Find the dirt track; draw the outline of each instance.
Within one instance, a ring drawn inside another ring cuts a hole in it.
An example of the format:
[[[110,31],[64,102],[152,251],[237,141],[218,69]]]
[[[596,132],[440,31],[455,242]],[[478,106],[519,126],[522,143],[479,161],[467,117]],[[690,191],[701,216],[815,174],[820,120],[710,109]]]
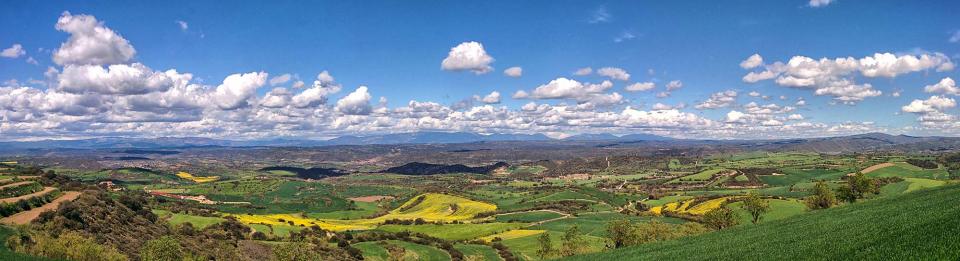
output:
[[[388,199],[392,200],[395,197],[391,196],[375,195],[377,196],[371,196],[357,197],[347,198],[353,201],[362,202],[376,202],[383,199]]]
[[[16,182],[9,184],[5,184],[7,185],[0,186],[0,189],[4,189],[10,187],[16,187],[21,185],[33,183],[33,181],[22,181],[20,182]]]
[[[43,212],[49,210],[53,210],[57,208],[62,202],[67,201],[71,201],[77,198],[80,194],[80,192],[72,191],[65,191],[63,195],[49,203],[46,204],[40,207],[34,208],[28,211],[21,212],[5,218],[0,219],[0,223],[7,224],[14,224],[18,225],[25,224],[29,223],[38,217]]]
[[[27,199],[38,196],[42,196],[55,190],[57,189],[53,187],[44,187],[44,189],[38,192],[33,193],[16,197],[6,198],[0,199],[0,202],[5,203],[14,203],[22,199]]]

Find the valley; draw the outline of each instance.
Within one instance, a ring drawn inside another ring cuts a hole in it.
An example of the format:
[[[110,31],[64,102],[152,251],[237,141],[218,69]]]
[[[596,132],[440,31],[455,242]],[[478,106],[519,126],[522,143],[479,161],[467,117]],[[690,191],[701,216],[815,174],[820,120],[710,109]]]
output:
[[[371,144],[353,148],[354,160],[314,161],[318,154],[338,147],[301,148],[302,154],[291,154],[293,148],[181,148],[175,153],[136,153],[148,159],[110,158],[95,155],[118,153],[91,150],[92,160],[54,154],[10,156],[4,166],[3,222],[28,235],[41,235],[53,228],[70,230],[70,222],[62,223],[81,203],[129,210],[125,213],[149,223],[156,232],[132,243],[128,241],[97,241],[132,259],[144,254],[140,246],[166,238],[194,238],[205,244],[234,244],[229,253],[215,253],[183,243],[172,247],[184,254],[212,257],[216,255],[258,260],[244,248],[265,248],[274,256],[281,255],[285,245],[311,246],[312,252],[346,260],[544,260],[570,257],[585,260],[631,256],[656,258],[685,256],[681,259],[726,259],[730,253],[719,249],[748,248],[759,257],[831,258],[829,247],[812,244],[797,248],[777,244],[753,245],[757,233],[786,233],[800,237],[804,233],[784,232],[809,222],[836,224],[838,231],[809,233],[849,233],[839,227],[851,227],[864,232],[857,241],[869,242],[883,240],[903,227],[930,227],[933,221],[902,219],[870,222],[897,222],[870,228],[856,228],[855,220],[877,217],[931,194],[941,195],[956,189],[959,166],[954,153],[875,151],[833,154],[792,149],[748,150],[675,144],[660,149],[603,147],[610,155],[593,156],[598,141],[578,141],[585,152],[578,156],[516,159],[537,149],[502,151],[484,148],[487,144],[459,145],[474,148],[453,153],[488,157],[482,162],[449,156],[448,145],[392,145],[391,160],[369,151]],[[933,219],[935,200],[910,208]],[[82,235],[94,236],[105,232],[90,230],[92,223],[72,228]],[[898,245],[891,245],[901,256],[925,255]],[[934,247],[928,255],[951,258],[952,252]],[[30,244],[14,242],[11,248],[29,252]],[[942,229],[936,227],[932,240],[945,240]],[[853,253],[835,252],[847,257],[878,257]],[[432,163],[418,162],[425,155],[434,155]],[[860,243],[843,239],[844,244],[856,248]],[[945,208],[942,215],[957,214],[955,209]],[[719,238],[743,238],[721,244]],[[801,239],[784,237],[781,242],[796,242]],[[697,256],[689,256],[688,248],[698,249]],[[244,156],[264,153],[259,159]]]

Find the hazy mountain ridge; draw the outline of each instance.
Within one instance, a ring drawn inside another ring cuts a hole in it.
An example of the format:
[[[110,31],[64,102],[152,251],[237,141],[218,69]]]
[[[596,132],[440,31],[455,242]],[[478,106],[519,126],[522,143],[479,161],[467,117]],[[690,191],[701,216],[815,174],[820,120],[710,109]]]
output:
[[[607,147],[616,146],[645,146],[646,144],[696,146],[711,146],[715,145],[734,146],[752,150],[757,149],[775,151],[803,151],[823,153],[843,153],[881,150],[915,152],[956,150],[960,148],[960,137],[923,137],[877,133],[870,133],[836,137],[763,140],[707,140],[675,139],[648,134],[632,134],[621,136],[609,134],[584,134],[567,137],[563,139],[554,139],[541,134],[492,134],[488,135],[463,132],[417,132],[364,136],[343,136],[328,140],[286,139],[275,139],[240,141],[193,137],[135,138],[110,137],[75,140],[16,141],[0,142],[0,151],[12,151],[58,149],[116,149],[131,148],[146,149],[169,148],[224,147],[311,147],[365,145],[438,144],[502,143],[555,144],[569,144]]]

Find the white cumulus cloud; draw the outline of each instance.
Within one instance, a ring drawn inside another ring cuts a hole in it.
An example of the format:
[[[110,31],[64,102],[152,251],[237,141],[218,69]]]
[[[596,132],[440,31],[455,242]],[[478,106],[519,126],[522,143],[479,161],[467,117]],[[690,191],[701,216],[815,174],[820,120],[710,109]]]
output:
[[[11,58],[17,58],[21,56],[26,55],[26,51],[23,48],[21,44],[13,44],[11,47],[4,49],[0,52],[0,57]]]
[[[510,77],[512,77],[517,78],[522,76],[522,71],[523,73],[522,67],[516,66],[515,67],[511,67],[504,70],[504,74]]]
[[[605,67],[597,70],[597,74],[603,76],[608,77],[615,80],[625,81],[629,80],[631,75],[623,69],[614,67]]]
[[[960,96],[960,88],[956,87],[956,83],[951,77],[947,77],[942,79],[937,83],[932,85],[928,85],[924,87],[924,91],[930,93],[939,93]]]
[[[445,59],[441,62],[441,69],[452,71],[462,71],[467,70],[475,73],[476,74],[484,74],[489,72],[494,69],[490,65],[495,59],[489,55],[488,55],[481,43],[472,41],[462,43],[452,48]]]
[[[630,85],[628,85],[624,88],[626,91],[633,92],[646,91],[651,90],[655,88],[655,84],[652,82],[637,82],[639,83],[634,83]]]
[[[56,29],[70,34],[70,38],[52,53],[54,62],[60,65],[73,64],[95,64],[95,65],[124,63],[132,59],[136,52],[127,40],[104,25],[94,17],[89,15],[73,15],[65,11],[58,20]]]
[[[212,96],[212,100],[220,109],[229,110],[240,108],[248,105],[248,101],[256,95],[256,90],[265,84],[267,79],[268,74],[264,72],[254,72],[242,74],[234,74],[227,76],[219,86],[217,86]]]
[[[750,69],[755,68],[763,64],[763,58],[758,54],[753,54],[746,59],[740,63],[740,67],[744,69]]]
[[[369,103],[372,97],[369,93],[367,86],[360,86],[358,89],[337,101],[335,108],[338,112],[349,115],[368,115],[372,111],[372,107]]]

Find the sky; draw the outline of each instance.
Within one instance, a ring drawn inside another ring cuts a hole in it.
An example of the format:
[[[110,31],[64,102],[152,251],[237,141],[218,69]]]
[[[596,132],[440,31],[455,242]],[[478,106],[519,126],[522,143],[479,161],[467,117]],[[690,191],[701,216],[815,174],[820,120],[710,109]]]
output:
[[[558,138],[585,133],[646,133],[681,138],[742,139],[815,137],[877,132],[894,134],[960,136],[960,111],[957,107],[960,52],[960,1],[930,1],[795,0],[791,1],[416,1],[270,2],[240,1],[227,5],[211,1],[177,1],[137,3],[110,1],[4,2],[0,19],[0,140],[74,139],[106,136],[143,137],[205,137],[235,139],[293,138],[324,139],[339,136],[424,131],[457,131],[481,133],[539,133]]]

